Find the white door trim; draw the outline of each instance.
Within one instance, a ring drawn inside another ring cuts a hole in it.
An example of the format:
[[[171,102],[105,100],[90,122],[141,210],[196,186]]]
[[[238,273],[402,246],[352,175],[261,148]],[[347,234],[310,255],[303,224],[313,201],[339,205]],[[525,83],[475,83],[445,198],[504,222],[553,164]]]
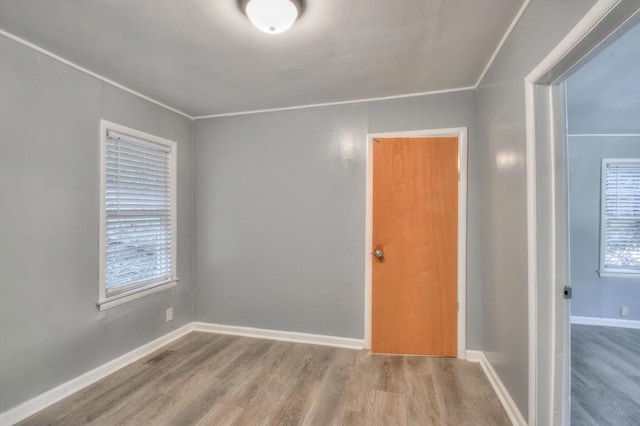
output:
[[[454,128],[378,133],[367,134],[366,185],[365,256],[365,349],[371,349],[372,295],[372,258],[371,251],[373,242],[372,238],[373,224],[373,139],[380,138],[424,137],[453,136],[459,137],[459,151],[458,156],[460,177],[458,185],[458,305],[457,358],[466,359],[466,280],[467,230],[467,157],[468,131],[467,127]]]
[[[594,54],[599,46],[640,8],[636,0],[599,0],[585,16],[531,73],[525,79],[527,178],[527,225],[528,259],[529,341],[529,424],[560,424],[566,421],[560,396],[569,390],[557,387],[562,381],[557,376],[562,374],[562,364],[557,355],[561,349],[557,340],[558,324],[567,318],[555,317],[550,328],[538,329],[543,320],[539,311],[564,312],[555,297],[560,287],[565,285],[552,270],[543,280],[540,276],[562,255],[554,251],[557,245],[556,234],[561,218],[556,215],[558,202],[564,202],[558,194],[565,189],[555,187],[556,175],[551,176],[552,193],[542,195],[537,193],[538,174],[536,169],[537,159],[549,164],[554,164],[553,149],[550,158],[536,158],[537,145],[547,143],[555,144],[556,137],[553,120],[546,117],[551,125],[536,134],[536,126],[545,120],[536,118],[535,110],[550,99],[551,87],[564,79],[575,66],[583,63]],[[551,223],[540,227],[537,218],[539,208],[551,211]],[[551,297],[538,298],[542,284],[552,286]],[[551,265],[539,263],[538,253],[552,253]],[[552,367],[549,371],[538,370],[541,356],[552,358],[543,360]],[[536,85],[549,89],[544,96],[536,96]],[[539,348],[551,347],[551,353],[540,353]],[[550,384],[550,388],[540,389],[539,382]],[[553,106],[546,104],[545,108],[553,114]],[[539,241],[547,241],[539,246]],[[554,265],[561,268],[567,265]]]

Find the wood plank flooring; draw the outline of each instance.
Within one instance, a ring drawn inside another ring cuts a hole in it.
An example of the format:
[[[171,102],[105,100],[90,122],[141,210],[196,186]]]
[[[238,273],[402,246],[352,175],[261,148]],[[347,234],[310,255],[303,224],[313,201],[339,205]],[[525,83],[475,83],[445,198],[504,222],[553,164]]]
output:
[[[636,426],[640,424],[640,330],[584,325],[571,325],[571,341],[572,347],[571,362],[572,366],[571,405],[571,422],[573,426],[612,425],[618,426],[629,425]]]
[[[414,357],[377,355],[363,351],[194,332],[23,421],[22,425],[335,425],[510,425],[508,418],[479,364],[448,358]]]

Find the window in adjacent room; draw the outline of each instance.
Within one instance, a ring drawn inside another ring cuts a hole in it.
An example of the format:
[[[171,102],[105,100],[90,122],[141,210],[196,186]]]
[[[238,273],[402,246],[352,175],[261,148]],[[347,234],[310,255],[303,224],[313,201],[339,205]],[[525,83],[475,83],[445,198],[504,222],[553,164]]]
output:
[[[640,159],[602,159],[601,218],[600,275],[612,277],[637,277],[640,273]]]
[[[136,298],[175,286],[177,281],[176,272],[176,143],[172,141],[102,120],[101,125],[101,176],[100,243],[99,297],[97,304],[103,310]]]

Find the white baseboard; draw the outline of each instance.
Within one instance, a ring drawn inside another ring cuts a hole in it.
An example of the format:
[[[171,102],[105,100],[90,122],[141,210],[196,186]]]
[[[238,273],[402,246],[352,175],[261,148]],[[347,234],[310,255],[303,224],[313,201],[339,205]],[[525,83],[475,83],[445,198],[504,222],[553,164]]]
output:
[[[359,339],[331,336],[274,330],[245,327],[195,322],[191,324],[193,331],[233,335],[274,340],[319,345],[353,349],[364,349],[364,339]]]
[[[466,360],[470,362],[480,363],[482,359],[483,355],[482,351],[472,350],[467,350],[466,353]]]
[[[527,423],[504,385],[482,351],[468,350],[467,349],[466,356],[467,361],[480,363],[483,370],[504,408],[509,418],[514,426],[526,426]]]
[[[0,414],[0,426],[12,425],[75,393],[126,366],[141,359],[160,348],[184,336],[192,331],[234,335],[284,341],[354,349],[364,349],[364,339],[357,339],[292,332],[290,332],[195,322],[192,322],[157,339],[73,379],[20,404],[12,409]]]
[[[71,380],[22,403],[15,407],[3,413],[0,413],[0,425],[12,425],[59,401],[128,365],[141,359],[160,348],[170,343],[187,334],[191,331],[191,324],[186,325],[136,349],[102,365]]]
[[[588,325],[603,326],[625,328],[636,329],[640,329],[640,321],[634,320],[629,320],[610,318],[589,317],[577,316],[571,316],[571,324]]]

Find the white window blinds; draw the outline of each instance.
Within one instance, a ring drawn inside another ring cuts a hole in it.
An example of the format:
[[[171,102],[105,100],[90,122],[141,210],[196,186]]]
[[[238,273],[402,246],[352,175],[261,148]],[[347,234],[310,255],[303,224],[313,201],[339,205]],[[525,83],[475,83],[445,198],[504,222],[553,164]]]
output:
[[[101,240],[101,255],[102,259],[100,304],[111,300],[157,287],[175,281],[175,143],[144,134],[148,139],[135,135],[142,133],[128,129],[135,134],[105,128],[103,136],[103,172],[102,183],[103,201]],[[119,128],[123,126],[112,125]]]
[[[601,254],[600,275],[624,275],[640,273],[640,160],[614,159],[603,159],[602,166],[601,236]]]

